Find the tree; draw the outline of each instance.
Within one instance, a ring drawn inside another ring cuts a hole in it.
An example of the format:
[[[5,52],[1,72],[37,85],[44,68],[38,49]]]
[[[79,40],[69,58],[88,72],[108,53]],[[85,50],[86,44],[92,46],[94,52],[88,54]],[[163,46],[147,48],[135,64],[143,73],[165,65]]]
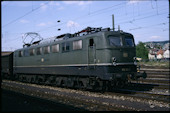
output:
[[[138,45],[137,43],[136,50],[136,56],[146,60],[148,59],[148,49],[143,45],[145,44],[141,42],[140,41]]]

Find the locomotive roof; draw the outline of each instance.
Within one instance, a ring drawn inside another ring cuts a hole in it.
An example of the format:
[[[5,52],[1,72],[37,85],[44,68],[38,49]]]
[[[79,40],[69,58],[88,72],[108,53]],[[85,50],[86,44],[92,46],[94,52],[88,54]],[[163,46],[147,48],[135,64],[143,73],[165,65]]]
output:
[[[81,31],[74,34],[72,34],[68,33],[53,37],[52,37],[48,40],[37,41],[33,43],[36,43],[31,45],[32,46],[22,48],[15,51],[31,48],[45,46],[53,44],[57,42],[60,43],[67,41],[75,40],[80,39],[81,39],[94,36],[101,36],[101,34],[108,33],[112,33],[116,35],[122,34],[131,35],[130,33],[124,32],[120,30],[116,31],[113,31],[109,29],[111,28],[100,29],[102,28],[92,28],[95,30],[93,30],[89,32],[88,30],[91,29],[93,29],[89,27],[87,27],[87,28]],[[80,35],[81,34],[83,35]]]

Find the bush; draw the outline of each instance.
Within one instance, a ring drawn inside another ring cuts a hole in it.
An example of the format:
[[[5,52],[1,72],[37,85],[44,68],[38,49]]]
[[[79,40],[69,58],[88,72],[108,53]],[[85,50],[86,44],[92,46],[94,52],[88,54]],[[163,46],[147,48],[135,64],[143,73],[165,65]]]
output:
[[[143,45],[145,44],[141,42],[140,41],[138,45],[137,43],[136,50],[136,56],[141,58],[145,61],[148,61],[148,49]]]

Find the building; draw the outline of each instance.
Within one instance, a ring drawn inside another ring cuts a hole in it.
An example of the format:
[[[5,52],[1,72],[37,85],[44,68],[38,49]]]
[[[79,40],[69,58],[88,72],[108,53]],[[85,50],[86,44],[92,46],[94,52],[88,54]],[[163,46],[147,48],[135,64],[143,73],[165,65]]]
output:
[[[157,60],[157,52],[160,50],[158,49],[150,49],[148,55],[149,60]]]
[[[166,43],[165,45],[164,43],[163,49],[166,50],[170,48],[170,43]]]
[[[170,49],[168,49],[163,53],[163,58],[164,56],[165,60],[170,60],[170,56],[169,52],[170,54]]]
[[[157,53],[157,57],[156,55],[158,61],[159,60],[160,60],[164,58],[163,54],[164,52],[164,50],[160,49]]]

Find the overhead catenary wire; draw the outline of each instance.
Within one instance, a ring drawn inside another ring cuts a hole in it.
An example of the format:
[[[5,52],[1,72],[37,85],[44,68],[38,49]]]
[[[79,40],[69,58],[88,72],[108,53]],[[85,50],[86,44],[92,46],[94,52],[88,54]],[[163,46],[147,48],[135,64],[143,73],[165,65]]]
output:
[[[94,11],[94,13],[92,11],[90,15],[84,15],[84,16],[81,16],[71,20],[73,20],[75,21],[75,20],[78,20],[78,19],[84,19],[91,16],[95,16],[95,15],[102,14],[103,12],[100,11],[103,11],[104,9],[108,9],[112,7],[106,8],[103,9],[103,10],[102,9],[98,10],[99,12],[98,14],[97,11]],[[67,23],[67,21],[57,25],[49,26],[51,27],[43,28],[44,29],[38,30],[36,32],[41,32],[47,29],[51,28],[58,27],[64,24],[66,24]],[[136,20],[144,19],[144,18],[149,18],[152,17],[153,15],[151,15],[146,17],[143,17],[143,18],[138,18],[138,19],[136,19],[135,18],[133,20],[130,20],[130,21],[136,21]],[[124,2],[120,4],[118,4],[114,6],[118,6],[124,4]],[[129,21],[125,21],[125,22],[123,22],[123,23],[129,23]],[[158,14],[154,15],[155,17]],[[120,9],[120,8],[116,8],[116,9]],[[162,13],[158,15],[162,15]],[[122,24],[122,23],[118,23],[118,24]],[[113,6],[112,6],[113,7]]]
[[[165,25],[170,22],[164,22],[162,23],[157,24],[146,26],[140,27],[129,29],[131,32],[131,30],[135,30],[140,29],[147,28],[155,26]]]
[[[135,30],[145,28],[147,27],[160,25],[166,23],[164,22],[165,23],[156,24],[148,26],[140,27],[139,25],[137,28],[129,29],[131,32],[131,30]],[[48,28],[57,27],[56,24],[55,26],[51,26],[47,28],[45,28],[39,31],[35,31],[37,32],[40,32],[44,30],[47,30]],[[123,23],[123,24],[128,23],[134,24],[133,21],[134,20],[130,20],[128,21]],[[145,19],[147,17],[143,18],[136,19],[136,21],[141,19]],[[88,23],[92,22],[95,23],[93,21],[88,21]],[[18,34],[25,34],[23,33],[15,33]],[[14,41],[16,40],[11,40],[8,42]],[[148,16],[148,18],[151,17],[153,16]],[[61,25],[65,23],[60,23],[62,24],[58,24]],[[86,24],[85,22],[84,24]],[[62,28],[64,28],[63,26]],[[161,15],[161,14],[160,13],[160,15]],[[120,23],[119,22],[119,24],[120,24]],[[137,26],[137,25],[136,24],[136,26]],[[16,39],[17,39],[17,38],[16,37]]]
[[[11,2],[6,3],[8,4],[3,5],[3,8],[6,8]]]
[[[105,8],[92,12],[91,12],[90,16],[92,16],[96,14],[97,12],[106,11],[104,10],[109,9],[116,6],[121,6],[119,5],[126,4],[124,3],[126,2],[121,2],[123,3],[118,4]],[[52,26],[45,28],[44,28],[41,30],[37,30],[37,32],[40,32],[45,30],[46,29],[53,28],[54,27],[57,26],[56,27],[62,25],[67,23],[68,22],[63,22],[63,23],[59,25],[55,26],[57,25]],[[83,19],[82,18],[82,16],[80,17],[78,17],[72,20],[75,20],[79,18]],[[85,18],[87,15],[84,15]],[[102,13],[97,13],[100,14]],[[44,5],[45,5],[45,4],[44,3]],[[127,5],[125,5],[125,6],[126,6]],[[39,6],[39,8],[40,8],[40,7]],[[119,9],[120,9],[120,8],[119,7]],[[33,11],[34,11],[34,10],[33,9]]]
[[[85,18],[85,17],[94,15],[98,12],[104,11],[111,8],[122,5],[123,4],[125,4],[125,2],[120,3],[115,5],[112,5],[112,6],[101,9],[91,12],[89,16],[89,13],[82,16],[77,17],[73,19],[71,19],[75,21],[76,20]],[[51,26],[40,30],[35,31],[37,32],[40,32],[50,28],[56,27],[67,23],[67,21],[64,22],[63,22],[60,24]]]
[[[4,28],[9,25],[15,22],[24,17],[37,10],[43,6],[49,3],[49,1],[40,6],[34,9],[33,9],[30,11],[19,17],[6,24],[1,27]]]
[[[102,10],[102,9],[98,10],[98,12],[94,11],[94,13],[93,12],[90,12],[90,15],[88,17],[96,16],[95,15],[102,14],[103,12],[105,12],[111,9],[111,8],[108,8],[109,9],[105,8]],[[36,30],[38,31],[41,32],[47,29],[51,28],[58,27],[64,24],[66,24],[67,22],[64,22],[58,25],[50,26],[49,27],[40,30]],[[85,17],[87,15],[81,16],[81,17],[77,17],[77,18],[75,18],[75,19],[84,19],[84,18],[82,18],[82,17]],[[131,20],[126,22],[126,23],[130,23],[131,22]],[[146,19],[147,17],[145,18],[145,17],[144,18],[142,17],[141,18]],[[159,12],[159,15],[161,15],[161,13]],[[136,18],[140,20],[139,18]],[[131,23],[131,24],[134,24],[134,23]],[[97,21],[94,21],[97,22]],[[136,19],[135,20],[136,21]],[[114,8],[115,9],[115,8]],[[105,10],[104,9],[105,9]],[[106,9],[107,9],[107,10]],[[160,9],[159,9],[160,10]],[[129,14],[129,13],[128,14]],[[138,16],[139,16],[139,15]],[[141,16],[141,15],[140,16]],[[143,15],[142,15],[143,16]],[[152,16],[151,17],[152,17]],[[149,18],[149,17],[148,17]],[[74,20],[74,19],[73,19]],[[91,22],[92,23],[92,22]],[[94,22],[93,22],[94,23]],[[85,23],[84,23],[85,24]],[[140,27],[140,26],[139,26]],[[60,27],[61,28],[61,27]],[[63,28],[63,27],[62,28]]]
[[[68,22],[65,22],[61,24],[56,26],[55,24],[54,26],[50,26],[51,27],[43,28],[42,30],[39,30],[37,32],[41,32],[41,31],[44,31],[45,29],[48,29],[48,28],[53,28],[53,27],[56,27],[64,24]],[[105,9],[108,9],[111,8],[111,7],[108,7],[108,8],[100,9],[100,10],[98,10],[99,12]],[[119,5],[122,5],[123,3],[115,5],[114,6],[119,6]],[[95,11],[91,13],[91,16],[93,13],[95,14],[97,11]],[[128,23],[128,22],[125,22],[125,23]],[[74,18],[73,20],[75,20]],[[112,7],[113,7],[113,6]],[[99,13],[100,14],[100,13]],[[76,19],[77,19],[77,18]],[[120,24],[120,23],[119,24]]]
[[[150,15],[145,17],[139,18],[132,20],[131,21],[135,21],[148,18],[153,17],[158,15],[156,14],[152,15]],[[130,22],[130,21],[126,21],[122,22],[118,23],[118,24],[122,24]],[[167,12],[163,12],[165,13],[158,14],[160,15],[167,14]]]

